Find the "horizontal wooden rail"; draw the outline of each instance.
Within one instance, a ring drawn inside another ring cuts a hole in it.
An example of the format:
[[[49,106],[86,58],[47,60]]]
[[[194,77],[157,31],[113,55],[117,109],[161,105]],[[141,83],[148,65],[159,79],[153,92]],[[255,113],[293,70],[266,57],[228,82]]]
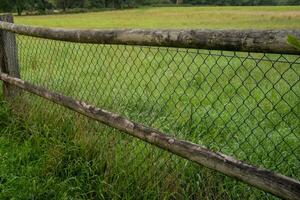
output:
[[[0,80],[18,87],[24,90],[37,95],[89,117],[109,126],[117,129],[163,149],[204,166],[243,181],[258,188],[271,193],[279,197],[286,199],[300,199],[300,182],[282,175],[274,173],[265,169],[258,168],[244,163],[233,158],[222,154],[213,152],[203,147],[193,143],[176,139],[160,132],[159,131],[131,121],[117,114],[89,105],[84,102],[77,101],[72,98],[53,92],[41,87],[33,85],[20,79],[12,77],[4,73],[0,73]]]
[[[299,39],[300,39],[300,30],[207,30],[203,29],[193,30],[141,30],[137,29],[129,30],[83,30],[61,29],[28,26],[24,25],[18,25],[6,22],[0,22],[0,29],[10,31],[18,34],[55,40],[83,43],[110,44],[135,45],[186,48],[204,49],[215,50],[225,50],[251,52],[272,53],[293,54],[300,55],[300,50],[298,50],[286,42],[287,35],[292,35]]]

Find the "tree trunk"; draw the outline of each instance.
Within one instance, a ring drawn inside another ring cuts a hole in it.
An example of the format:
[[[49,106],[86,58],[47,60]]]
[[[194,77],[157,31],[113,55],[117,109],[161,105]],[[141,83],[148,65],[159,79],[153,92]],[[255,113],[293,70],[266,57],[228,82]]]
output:
[[[21,15],[23,10],[22,5],[22,1],[16,0],[15,3],[15,7],[16,5],[17,12],[19,16]]]
[[[62,7],[64,13],[66,10],[66,0],[63,0]]]
[[[22,11],[18,6],[17,11],[18,15],[21,16],[22,12]]]
[[[178,5],[183,3],[183,0],[176,0],[176,4]]]
[[[44,0],[41,1],[43,7],[43,11],[46,12],[46,1]]]

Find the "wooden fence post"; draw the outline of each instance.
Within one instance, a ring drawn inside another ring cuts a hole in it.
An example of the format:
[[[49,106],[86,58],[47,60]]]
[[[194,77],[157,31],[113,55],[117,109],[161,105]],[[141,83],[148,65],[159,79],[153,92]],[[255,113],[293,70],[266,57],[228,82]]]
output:
[[[15,34],[7,31],[3,30],[0,29],[0,71],[14,77],[19,78],[20,78],[20,75],[18,59],[18,52]],[[14,86],[11,85],[7,83],[3,83],[3,94],[6,99],[9,99],[14,98],[20,94],[20,90]],[[4,15],[0,15],[0,21],[3,21],[13,23],[13,15],[11,14],[6,14]]]

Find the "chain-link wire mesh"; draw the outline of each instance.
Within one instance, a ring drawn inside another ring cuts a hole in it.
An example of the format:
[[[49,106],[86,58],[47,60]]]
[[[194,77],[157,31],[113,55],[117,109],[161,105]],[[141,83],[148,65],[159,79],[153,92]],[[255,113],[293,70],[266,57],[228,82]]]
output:
[[[291,55],[204,50],[113,45],[82,44],[41,39],[18,35],[17,40],[21,78],[32,83],[122,115],[132,120],[157,129],[181,139],[185,139],[204,146],[214,151],[218,151],[249,163],[275,171],[299,180],[300,174],[298,168],[300,163],[299,132],[300,59],[298,55]],[[32,95],[27,94],[27,109],[33,109],[36,116],[45,119],[45,123],[67,121],[74,125],[74,139],[79,146],[84,144],[90,156],[99,156],[102,170],[92,176],[99,178],[105,183],[102,192],[110,197],[127,198],[134,193],[144,199],[158,193],[161,198],[191,198],[195,199],[210,198],[217,199],[266,198],[273,197],[218,173],[195,165],[185,160],[131,137],[48,102]]]

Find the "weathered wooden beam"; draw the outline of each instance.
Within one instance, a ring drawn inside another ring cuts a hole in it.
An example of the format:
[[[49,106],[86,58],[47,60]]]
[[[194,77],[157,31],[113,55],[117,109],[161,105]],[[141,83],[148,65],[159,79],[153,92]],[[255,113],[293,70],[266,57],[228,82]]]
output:
[[[58,93],[52,92],[44,88],[34,85],[22,80],[15,78],[3,73],[0,73],[0,79],[6,82],[14,85],[24,90],[37,95],[89,117],[109,126],[117,129],[163,149],[204,166],[240,180],[251,185],[285,199],[300,199],[300,182],[279,174],[274,173],[265,169],[258,168],[244,163],[231,157],[218,153],[213,152],[203,147],[193,143],[176,139],[159,131],[131,121],[119,115],[93,106],[81,101],[77,101],[70,97],[65,96]]]
[[[40,27],[35,27],[23,25],[18,25],[5,22],[0,22],[0,29],[10,31],[18,34],[55,40],[83,43],[110,44],[135,45],[148,46],[173,47],[218,50],[225,50],[251,52],[273,53],[292,54],[300,55],[300,50],[298,50],[286,42],[287,35],[292,35],[299,39],[300,39],[300,30],[207,30],[203,29],[195,30],[134,30],[85,30],[59,29]]]
[[[18,54],[16,41],[15,34],[7,31],[3,30],[0,29],[0,71],[4,72],[14,77],[15,77],[19,78],[20,76],[18,60]],[[13,87],[9,84],[5,83],[3,86],[3,93],[6,98],[13,98],[17,96],[19,92],[18,88]],[[5,15],[0,15],[0,21],[4,21],[6,22],[13,23],[13,15],[9,14]]]

